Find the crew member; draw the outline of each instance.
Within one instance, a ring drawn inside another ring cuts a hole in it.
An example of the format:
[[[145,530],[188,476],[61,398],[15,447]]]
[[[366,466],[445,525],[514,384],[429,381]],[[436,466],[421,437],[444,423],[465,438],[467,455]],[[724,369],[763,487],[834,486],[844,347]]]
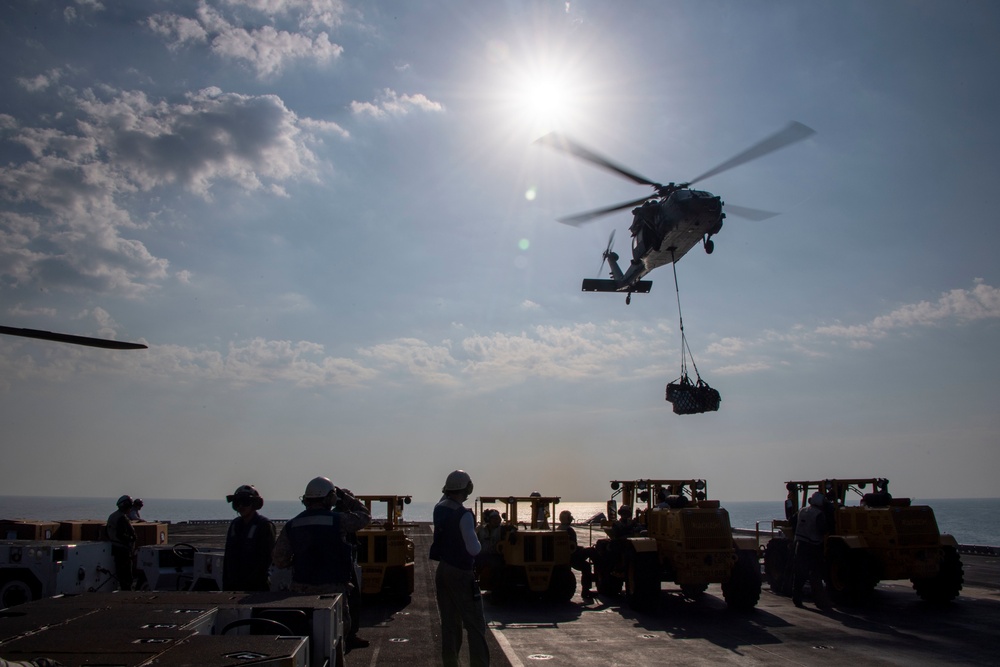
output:
[[[476,667],[489,665],[489,652],[486,640],[486,625],[481,592],[474,575],[474,562],[482,547],[476,535],[473,512],[462,504],[472,494],[473,486],[471,478],[465,471],[456,470],[449,474],[442,489],[443,496],[435,507],[433,516],[434,534],[429,558],[439,562],[435,578],[437,602],[441,618],[442,658],[445,667],[457,667],[462,640],[463,624],[468,635],[470,666]]]
[[[532,510],[532,515],[535,529],[548,530],[549,526],[548,520],[550,515],[549,507],[547,503],[543,503],[539,500],[531,500]],[[529,494],[532,499],[541,499],[541,493],[536,491]]]
[[[230,523],[226,539],[223,568],[223,591],[269,591],[268,572],[270,567],[276,532],[272,522],[257,511],[263,507],[263,498],[255,487],[247,484],[239,487],[225,498],[239,515]]]
[[[370,513],[364,504],[342,489],[338,489],[327,477],[316,477],[308,483],[301,500],[306,509],[286,523],[277,539],[273,553],[273,564],[279,568],[294,567],[290,590],[310,594],[347,593],[352,567],[352,547],[347,541],[347,535],[358,531],[370,523]],[[368,644],[362,640],[348,636],[347,649],[358,648]],[[345,615],[350,617],[347,595],[342,595]],[[343,510],[335,513],[332,508],[338,500],[342,502]]]
[[[106,527],[112,550],[112,554],[120,590],[132,590],[133,584],[133,555],[137,539],[136,534],[128,515],[133,507],[133,499],[128,495],[122,495],[117,502],[117,510],[108,517]]]
[[[802,591],[807,578],[818,607],[825,608],[829,606],[822,579],[822,569],[824,550],[824,540],[828,529],[826,512],[824,508],[825,498],[823,492],[817,491],[810,496],[807,506],[798,512],[794,542],[793,604],[797,607],[802,607]]]
[[[477,531],[477,536],[481,545],[481,553],[495,553],[497,544],[502,540],[502,520],[500,512],[495,509],[488,509],[483,511],[483,520]]]
[[[591,589],[593,578],[593,571],[591,559],[595,552],[593,547],[579,547],[575,530],[572,525],[574,518],[570,511],[562,510],[559,516],[559,524],[557,528],[568,533],[571,539],[571,566],[581,572],[581,594],[584,599],[592,599],[594,595]]]
[[[134,499],[132,508],[128,514],[130,521],[135,522],[139,521],[143,521],[140,515],[140,511],[144,505],[143,500],[139,498]]]
[[[625,538],[634,536],[639,534],[643,528],[642,524],[633,519],[633,511],[631,505],[622,505],[618,511],[618,515],[619,519],[612,526],[613,538]]]

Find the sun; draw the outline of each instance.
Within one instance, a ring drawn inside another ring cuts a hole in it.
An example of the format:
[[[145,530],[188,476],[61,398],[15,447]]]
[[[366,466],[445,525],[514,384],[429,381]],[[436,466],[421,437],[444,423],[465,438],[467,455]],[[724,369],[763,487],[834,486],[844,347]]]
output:
[[[554,130],[565,131],[577,121],[584,107],[584,89],[570,67],[557,64],[535,62],[531,64],[511,67],[504,82],[500,85],[501,95],[505,100],[504,113],[509,122],[513,122],[537,136]]]
[[[515,88],[514,101],[524,119],[536,125],[558,127],[567,123],[573,108],[573,92],[565,82],[552,75],[537,75],[527,79]]]

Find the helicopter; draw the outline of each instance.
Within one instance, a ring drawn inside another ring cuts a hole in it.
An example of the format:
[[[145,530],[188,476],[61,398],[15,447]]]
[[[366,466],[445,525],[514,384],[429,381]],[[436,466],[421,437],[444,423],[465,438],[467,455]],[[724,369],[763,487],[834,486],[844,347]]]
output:
[[[141,349],[148,349],[147,344],[135,343],[52,332],[41,330],[0,326],[0,334],[10,335],[93,347],[118,350]]]
[[[633,221],[629,229],[632,239],[632,261],[625,272],[618,265],[619,255],[613,251],[614,229],[603,253],[599,274],[607,261],[612,279],[583,279],[582,290],[589,292],[625,292],[628,305],[633,293],[649,293],[653,282],[641,279],[655,268],[677,262],[700,241],[708,255],[714,251],[713,236],[721,230],[726,213],[720,197],[708,192],[690,188],[696,183],[807,138],[815,133],[814,129],[793,120],[785,128],[762,140],[735,156],[687,182],[660,184],[618,165],[556,131],[534,141],[573,155],[642,185],[652,186],[654,193],[641,198],[559,219],[563,223],[575,226],[583,224],[601,216],[632,207]],[[776,213],[734,205],[725,205],[726,211],[736,216],[758,221],[773,217]]]

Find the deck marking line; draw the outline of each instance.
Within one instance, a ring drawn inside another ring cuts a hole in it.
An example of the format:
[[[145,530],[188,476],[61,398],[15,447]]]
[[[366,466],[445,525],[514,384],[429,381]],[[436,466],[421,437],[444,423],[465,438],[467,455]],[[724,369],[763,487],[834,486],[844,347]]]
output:
[[[503,634],[497,629],[493,627],[489,627],[491,631],[509,662],[512,667],[524,667],[523,663],[519,660],[509,642]]]

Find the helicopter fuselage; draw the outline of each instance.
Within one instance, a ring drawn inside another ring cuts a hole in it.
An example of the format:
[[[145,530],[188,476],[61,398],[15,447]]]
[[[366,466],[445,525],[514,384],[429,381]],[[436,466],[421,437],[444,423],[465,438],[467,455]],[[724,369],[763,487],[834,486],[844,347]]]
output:
[[[721,230],[724,217],[721,199],[709,192],[689,189],[678,189],[662,200],[648,202],[633,210],[633,220],[630,230],[632,237],[633,257],[628,268],[623,272],[618,268],[614,253],[608,256],[615,291],[640,291],[632,288],[648,273],[658,267],[678,261],[693,247],[700,242],[707,243],[713,235]],[[706,250],[712,246],[706,244]]]

